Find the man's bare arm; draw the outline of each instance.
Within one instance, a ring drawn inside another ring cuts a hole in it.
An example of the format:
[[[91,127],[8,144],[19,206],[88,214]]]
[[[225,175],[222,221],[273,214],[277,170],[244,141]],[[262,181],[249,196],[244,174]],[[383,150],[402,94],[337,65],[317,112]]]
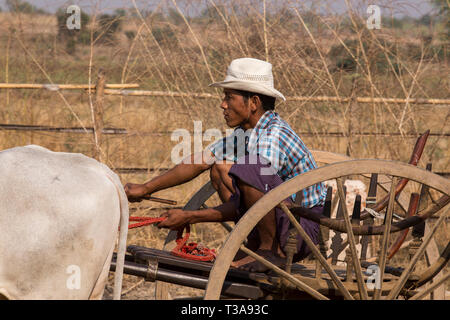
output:
[[[163,174],[152,179],[142,184],[127,183],[124,188],[127,195],[130,200],[165,189],[185,183],[193,179],[212,166],[214,160],[214,156],[209,150],[203,153],[193,154],[189,157],[185,159],[180,163]]]
[[[159,223],[157,227],[164,228],[169,228],[175,230],[177,230],[187,224],[192,224],[202,222],[216,222],[231,221],[235,220],[236,216],[236,207],[233,201],[229,201],[213,208],[189,211],[184,211],[180,209],[173,209],[166,212],[163,216],[167,217],[167,219]]]

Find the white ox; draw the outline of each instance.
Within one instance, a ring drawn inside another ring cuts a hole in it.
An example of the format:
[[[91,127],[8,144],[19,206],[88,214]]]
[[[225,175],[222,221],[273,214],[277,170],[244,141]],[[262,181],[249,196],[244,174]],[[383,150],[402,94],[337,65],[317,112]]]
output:
[[[4,150],[0,152],[0,299],[101,299],[108,276],[111,259],[119,232],[118,263],[114,287],[114,299],[120,299],[128,223],[128,202],[119,178],[106,166],[81,154],[53,152],[35,145]]]

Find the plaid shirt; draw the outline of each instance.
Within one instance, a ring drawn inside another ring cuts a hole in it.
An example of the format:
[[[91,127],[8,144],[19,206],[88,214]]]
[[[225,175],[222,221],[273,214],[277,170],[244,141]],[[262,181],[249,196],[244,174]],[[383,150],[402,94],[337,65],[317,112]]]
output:
[[[227,160],[237,162],[237,159],[247,154],[256,154],[268,160],[277,173],[284,182],[302,173],[313,169],[317,167],[313,156],[297,134],[293,130],[275,111],[267,111],[259,120],[254,128],[244,133],[243,128],[237,127],[231,135],[211,144],[209,148],[218,160]],[[326,190],[323,183],[318,183],[303,190],[302,206],[308,208],[318,205],[323,205],[326,194]],[[295,200],[295,194],[291,197]]]

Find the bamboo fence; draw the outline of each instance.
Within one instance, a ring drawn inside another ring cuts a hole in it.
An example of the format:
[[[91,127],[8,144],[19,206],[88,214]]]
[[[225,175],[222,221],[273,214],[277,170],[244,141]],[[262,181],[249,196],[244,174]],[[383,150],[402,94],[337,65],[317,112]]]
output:
[[[60,133],[94,133],[95,128],[91,127],[58,127],[34,125],[10,124],[0,124],[0,129],[18,131],[40,131]],[[105,135],[128,135],[151,136],[165,136],[172,135],[172,132],[168,131],[153,131],[149,132],[143,131],[134,131],[123,128],[103,127],[101,133]],[[383,136],[387,137],[392,136],[400,136],[410,138],[418,138],[416,133],[383,132],[357,132],[353,131],[352,136]],[[347,133],[341,132],[297,132],[299,135],[308,137],[313,136],[347,137],[348,137]],[[442,132],[444,133],[430,132],[429,136],[448,137],[450,133]],[[204,131],[199,132],[195,131],[191,133],[193,136],[200,135],[205,135]],[[226,135],[226,131],[221,131],[222,135]]]
[[[92,91],[95,95],[93,106],[93,118],[94,126],[90,128],[70,127],[56,127],[41,125],[0,124],[0,130],[13,130],[57,132],[94,134],[94,142],[93,157],[98,160],[102,161],[101,145],[105,134],[114,134],[147,136],[151,135],[155,136],[170,135],[172,132],[147,132],[131,131],[121,128],[105,128],[103,122],[103,103],[105,95],[134,96],[194,98],[195,99],[220,99],[220,95],[205,93],[175,92],[165,91],[131,90],[128,89],[139,88],[139,84],[106,84],[104,72],[99,71],[96,83],[91,85],[81,84],[38,84],[0,83],[0,89],[44,89],[52,91],[67,90],[87,90]],[[425,104],[450,106],[450,99],[434,99],[412,98],[408,99],[376,97],[345,97],[323,96],[291,96],[286,98],[289,101],[316,102],[325,102],[346,103],[350,102],[365,103],[404,104]],[[417,134],[413,133],[366,132],[351,132],[351,136],[399,136],[411,138],[415,138]],[[338,132],[301,132],[300,135],[305,136],[315,136],[348,137],[350,133]],[[442,133],[432,132],[429,136],[449,137],[450,133]],[[134,169],[139,170],[152,170],[152,168]],[[203,132],[194,132],[194,134],[203,134]],[[131,172],[134,170],[127,170]]]
[[[352,101],[359,103],[373,103],[410,104],[450,105],[450,99],[418,98],[411,98],[407,99],[399,98],[371,97],[346,97],[324,96],[288,96],[285,100],[290,101],[328,102],[345,103]],[[159,91],[139,90],[128,90],[126,89],[139,87],[139,84],[104,84],[103,94],[108,95],[133,96],[169,97],[187,97],[197,99],[221,99],[217,94],[184,92]],[[90,89],[95,91],[99,84],[92,85],[78,84],[28,84],[6,83],[0,83],[0,89],[46,89],[52,91],[63,90]]]
[[[64,90],[77,90],[82,89],[89,90],[87,89],[96,90],[96,85],[82,84],[29,84],[7,83],[0,83],[0,89],[46,89],[51,91]],[[137,84],[105,84],[105,89],[120,89],[133,88],[137,88],[140,86]]]

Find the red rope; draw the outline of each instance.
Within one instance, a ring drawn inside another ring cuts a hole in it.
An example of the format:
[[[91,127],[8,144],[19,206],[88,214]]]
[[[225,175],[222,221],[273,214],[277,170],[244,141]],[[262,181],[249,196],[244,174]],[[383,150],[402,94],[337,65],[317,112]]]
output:
[[[154,218],[148,217],[129,217],[129,221],[141,221],[141,222],[129,225],[128,228],[130,229],[139,227],[151,224],[160,222],[166,219],[165,217]]]
[[[203,246],[194,242],[187,243],[190,235],[190,225],[186,225],[186,232],[183,238],[183,233],[184,229],[179,230],[178,232],[176,241],[177,245],[171,252],[173,255],[181,257],[187,259],[199,261],[212,261],[216,258],[216,253],[214,249],[210,249]],[[130,224],[128,228],[130,229],[160,222],[166,219],[166,217],[153,218],[151,217],[130,217],[129,220],[132,221],[141,221],[137,223]]]

